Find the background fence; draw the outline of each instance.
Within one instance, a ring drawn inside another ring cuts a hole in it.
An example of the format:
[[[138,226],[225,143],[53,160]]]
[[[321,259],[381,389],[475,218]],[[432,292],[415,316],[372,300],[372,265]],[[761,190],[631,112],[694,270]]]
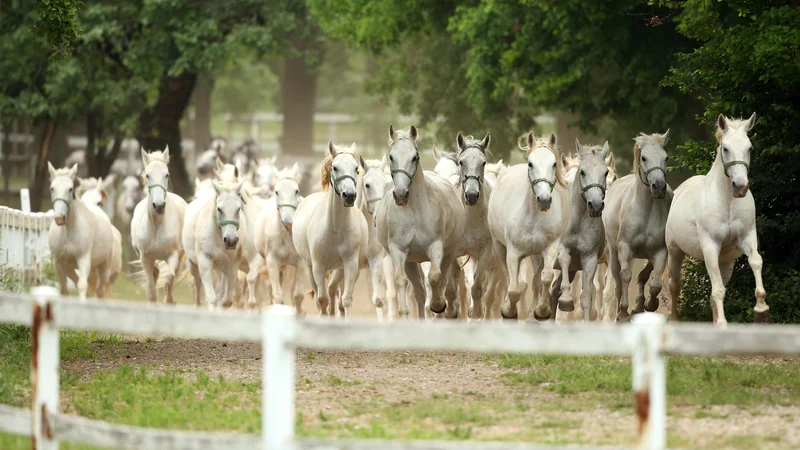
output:
[[[20,193],[22,210],[17,210],[0,205],[0,269],[2,277],[12,277],[23,282],[18,285],[19,290],[26,285],[41,284],[45,262],[49,260],[50,253],[48,241],[48,233],[53,217],[52,212],[42,213],[30,213],[30,201],[28,189],[22,189]]]
[[[60,441],[110,448],[150,449],[240,449],[249,448],[286,449],[443,449],[460,448],[489,449],[542,449],[555,447],[530,444],[464,442],[295,440],[295,349],[456,351],[582,355],[632,355],[635,412],[640,431],[641,446],[650,449],[666,448],[666,355],[800,355],[800,327],[781,325],[729,325],[727,329],[717,329],[707,324],[685,324],[665,325],[663,316],[651,312],[635,316],[633,324],[621,325],[589,323],[528,325],[500,323],[489,324],[404,322],[381,324],[375,322],[298,319],[291,306],[270,306],[263,314],[244,311],[208,311],[188,306],[143,305],[139,303],[58,298],[53,287],[38,287],[32,295],[0,293],[0,321],[32,326],[32,360],[33,400],[31,410],[0,406],[0,430],[32,436],[35,449],[57,449]],[[129,334],[156,334],[182,338],[199,338],[232,341],[261,341],[263,345],[263,436],[160,430],[118,425],[59,413],[59,329],[80,329]]]

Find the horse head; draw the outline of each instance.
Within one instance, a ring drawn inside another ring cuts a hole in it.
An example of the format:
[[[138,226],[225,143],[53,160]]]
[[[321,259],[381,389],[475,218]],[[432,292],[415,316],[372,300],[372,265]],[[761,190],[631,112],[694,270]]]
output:
[[[589,216],[595,218],[601,216],[604,208],[604,201],[606,189],[606,184],[609,170],[606,164],[606,158],[610,152],[608,141],[606,141],[602,147],[598,146],[581,145],[576,137],[576,149],[580,157],[575,183],[579,186],[587,207]]]
[[[69,168],[55,169],[52,164],[48,161],[48,168],[51,180],[50,187],[50,193],[52,206],[55,214],[55,221],[56,225],[61,226],[65,225],[67,217],[70,211],[70,205],[75,198],[75,190],[77,187],[77,181],[78,164],[74,164]]]
[[[754,112],[749,119],[745,120],[726,118],[723,114],[718,115],[716,136],[719,144],[717,151],[723,165],[724,172],[730,180],[734,198],[744,198],[749,190],[749,181],[748,176],[750,160],[750,151],[752,146],[748,133],[755,124],[756,115]]]
[[[166,201],[170,177],[168,165],[170,157],[168,145],[163,152],[155,151],[148,154],[142,147],[141,152],[142,160],[144,167],[143,175],[144,177],[144,184],[147,189],[147,194],[150,199],[150,203],[155,213],[161,215],[165,213]]]
[[[650,189],[651,195],[657,199],[663,199],[667,191],[666,173],[668,156],[664,148],[668,140],[669,130],[663,134],[656,133],[648,135],[642,133],[634,139],[635,143],[634,148],[634,172],[641,182]]]
[[[412,124],[408,130],[395,130],[391,124],[389,130],[389,144],[391,148],[389,155],[390,167],[394,185],[393,197],[397,206],[407,206],[411,183],[419,167],[420,157],[417,145],[417,141],[419,134],[417,128]]]
[[[488,132],[482,141],[478,141],[469,136],[465,137],[459,132],[456,137],[458,152],[458,168],[460,175],[460,180],[466,204],[471,206],[476,204],[479,198],[484,177],[484,172],[486,164],[486,152],[490,143],[490,135]]]

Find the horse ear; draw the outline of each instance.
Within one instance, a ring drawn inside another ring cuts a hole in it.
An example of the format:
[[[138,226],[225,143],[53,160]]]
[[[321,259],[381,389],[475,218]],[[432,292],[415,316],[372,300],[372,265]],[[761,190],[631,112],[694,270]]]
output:
[[[439,161],[441,157],[441,153],[438,150],[437,146],[434,144],[433,152],[434,156],[434,158],[437,162]]]
[[[298,162],[295,162],[292,167],[291,170],[295,177],[298,177],[300,174],[300,168]]]
[[[723,132],[727,130],[727,120],[724,116],[723,114],[719,114],[718,118],[717,119],[717,126],[719,130]]]
[[[413,142],[417,142],[416,141],[419,135],[418,129],[413,125],[411,125],[410,128],[410,137]]]
[[[605,141],[605,142],[602,149],[601,154],[604,160],[609,155],[610,151],[610,149],[608,141]]]
[[[551,147],[555,148],[555,147],[557,143],[557,138],[555,133],[553,132],[551,132],[551,134],[549,138],[549,142]]]
[[[381,172],[385,171],[386,165],[386,155],[384,154],[381,159],[379,167],[381,171]]]
[[[73,178],[73,180],[76,176],[78,171],[78,165],[76,162],[69,170],[69,176]]]
[[[615,166],[615,162],[613,153],[609,153],[609,154],[605,160],[607,167],[612,168],[612,170]]]
[[[528,147],[529,149],[533,149],[534,144],[535,140],[535,135],[533,131],[530,131],[528,134],[527,139]]]
[[[162,153],[165,159],[166,164],[169,164],[170,157],[168,144],[167,144],[164,149],[163,153]]]
[[[235,192],[239,195],[241,195],[242,191],[243,183],[244,185],[244,180],[240,180],[242,181],[239,181],[235,188]]]
[[[215,166],[217,171],[221,171],[224,167],[224,164],[222,160],[218,155],[215,162]]]
[[[275,164],[277,160],[277,155],[271,155],[273,156],[269,159],[269,163],[273,165],[275,165]]]
[[[669,137],[670,129],[666,129],[668,130],[661,136],[662,146],[666,146],[669,140]]]
[[[567,155],[568,154],[564,153],[562,154],[561,155],[561,164],[563,167],[567,167],[569,166],[568,161]]]
[[[367,168],[367,165],[361,155],[359,155],[359,163],[364,172],[366,172]]]
[[[577,137],[576,137],[575,141],[576,151],[580,154],[581,149],[581,145]]]
[[[391,141],[394,141],[395,139],[395,131],[392,124],[390,124],[389,127],[388,134]]]
[[[55,177],[56,173],[56,170],[50,161],[48,161],[48,169],[51,179]]]
[[[483,140],[481,141],[480,146],[481,150],[485,153],[486,149],[489,147],[491,140],[490,134],[488,131],[487,133]]]
[[[142,146],[141,149],[141,153],[142,161],[144,166],[147,166],[149,158],[148,159],[148,154]]]
[[[748,133],[753,127],[755,123],[756,118],[756,114],[754,111],[749,119],[748,118],[746,130]]]
[[[101,189],[104,191],[112,187],[115,182],[116,178],[115,174],[110,174],[110,175],[103,179],[101,185]]]
[[[222,189],[217,180],[213,179],[212,178],[211,183],[217,195],[219,195],[222,190]]]
[[[328,146],[329,153],[331,156],[332,157],[336,156],[336,151],[333,143],[332,140],[329,139]]]
[[[102,190],[101,193],[101,205],[105,205],[108,196],[105,190]]]
[[[461,132],[459,131],[456,138],[457,143],[457,147],[460,151],[464,150],[465,144],[463,136]]]
[[[234,176],[238,181],[239,176],[239,172],[238,167],[234,166]]]

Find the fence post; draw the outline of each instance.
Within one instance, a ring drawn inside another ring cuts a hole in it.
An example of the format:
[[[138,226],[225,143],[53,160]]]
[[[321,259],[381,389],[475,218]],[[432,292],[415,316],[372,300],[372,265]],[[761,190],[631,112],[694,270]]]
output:
[[[263,313],[263,383],[262,430],[265,449],[272,450],[293,448],[295,425],[295,349],[293,344],[296,316],[295,307],[287,305],[270,305]]]
[[[21,210],[26,213],[31,213],[30,194],[29,189],[25,188],[20,189]]]
[[[31,370],[33,398],[32,413],[32,447],[36,450],[57,450],[60,445],[53,435],[52,425],[49,416],[58,412],[60,379],[59,381],[60,352],[59,331],[53,320],[52,308],[51,304],[57,297],[59,293],[56,288],[48,286],[34,287],[31,291],[35,298],[35,302],[33,306],[32,331],[32,349]]]
[[[662,352],[663,334],[665,318],[657,313],[647,312],[635,315],[632,319],[633,327],[633,337],[632,379],[635,398],[636,414],[640,444],[640,448],[651,450],[662,450],[666,448],[666,382],[665,359]]]

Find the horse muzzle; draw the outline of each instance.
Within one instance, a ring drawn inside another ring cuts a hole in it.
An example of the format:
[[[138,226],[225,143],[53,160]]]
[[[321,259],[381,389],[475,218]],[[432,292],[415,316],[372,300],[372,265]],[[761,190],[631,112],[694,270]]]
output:
[[[551,206],[552,202],[552,197],[548,196],[546,198],[542,196],[537,196],[537,203],[539,210],[545,212],[549,210]]]
[[[749,182],[744,184],[737,184],[736,182],[732,182],[733,196],[735,198],[744,198],[747,194],[749,190]]]
[[[407,190],[403,195],[398,195],[397,191],[393,191],[393,197],[397,206],[405,207],[408,203],[408,200],[409,194]]]
[[[239,241],[238,236],[234,236],[230,237],[227,236],[223,238],[223,239],[226,249],[231,250],[231,249],[235,249]]]
[[[157,203],[152,203],[153,208],[154,212],[160,215],[163,215],[165,211],[165,203],[155,204]]]
[[[354,206],[356,198],[356,194],[354,193],[342,193],[342,197],[343,203],[345,207],[350,207]]]
[[[666,183],[662,182],[658,182],[650,184],[650,189],[652,197],[656,199],[661,199],[665,198],[666,194]]]
[[[596,202],[598,201],[588,201],[587,204],[588,213],[590,217],[595,218],[601,217],[604,209],[604,201]]]
[[[465,203],[470,206],[474,206],[478,201],[479,200],[480,192],[478,191],[474,191],[476,192],[465,192],[464,196],[465,200]]]
[[[281,223],[285,230],[290,233],[292,232],[293,225],[293,221],[283,221],[282,219]]]
[[[56,225],[60,226],[64,226],[66,222],[66,215],[56,215],[54,218]]]

